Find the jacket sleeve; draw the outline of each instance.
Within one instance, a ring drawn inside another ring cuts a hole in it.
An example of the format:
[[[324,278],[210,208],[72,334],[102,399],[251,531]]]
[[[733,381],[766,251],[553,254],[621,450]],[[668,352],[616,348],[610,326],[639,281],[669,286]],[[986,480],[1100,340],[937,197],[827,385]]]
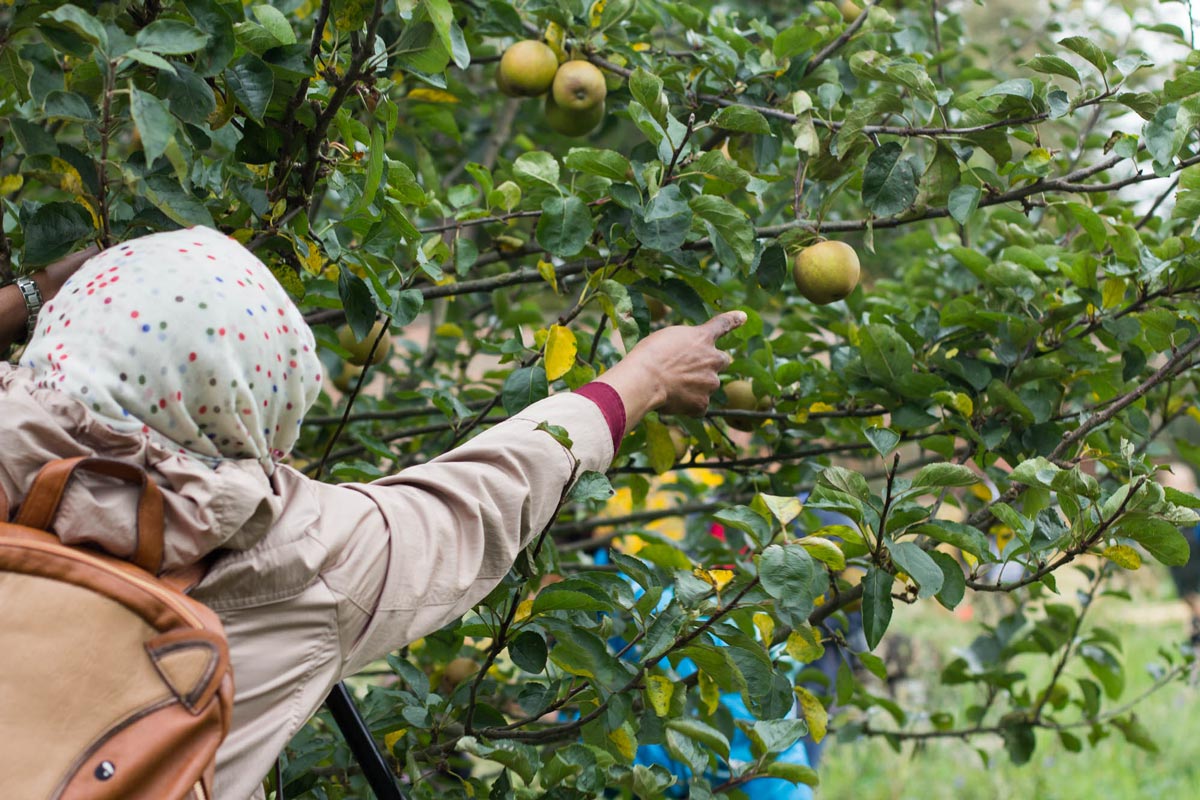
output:
[[[460,617],[490,592],[510,569],[520,550],[549,524],[571,479],[588,470],[605,470],[613,458],[613,445],[604,415],[594,401],[565,392],[539,402],[440,457],[373,483],[320,486],[321,528],[353,528],[333,533],[332,539],[386,536],[387,566],[374,581],[382,585],[374,598],[364,597],[365,626],[345,655],[346,674]],[[564,428],[572,442],[570,450],[538,426],[543,422]],[[344,588],[361,592],[365,586]]]

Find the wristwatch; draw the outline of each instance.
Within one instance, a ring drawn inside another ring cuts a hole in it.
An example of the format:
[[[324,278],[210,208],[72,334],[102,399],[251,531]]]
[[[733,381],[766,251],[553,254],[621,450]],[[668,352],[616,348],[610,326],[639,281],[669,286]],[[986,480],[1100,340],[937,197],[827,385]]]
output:
[[[15,282],[23,297],[27,308],[27,323],[25,340],[26,344],[32,337],[36,329],[38,315],[43,305],[43,299],[40,289],[35,281],[27,277],[17,277]]]

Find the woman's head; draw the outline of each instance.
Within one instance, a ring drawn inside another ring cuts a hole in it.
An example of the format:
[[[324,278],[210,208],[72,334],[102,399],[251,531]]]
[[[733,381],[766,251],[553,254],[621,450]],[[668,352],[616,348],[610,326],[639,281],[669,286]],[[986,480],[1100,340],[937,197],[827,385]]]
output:
[[[46,306],[21,362],[32,368],[39,384],[71,394],[116,430],[144,430],[188,454],[210,460],[251,458],[268,468],[294,445],[302,417],[319,394],[321,374],[312,333],[293,303],[262,262],[239,243],[209,228],[196,228],[142,237],[111,248],[88,261]]]

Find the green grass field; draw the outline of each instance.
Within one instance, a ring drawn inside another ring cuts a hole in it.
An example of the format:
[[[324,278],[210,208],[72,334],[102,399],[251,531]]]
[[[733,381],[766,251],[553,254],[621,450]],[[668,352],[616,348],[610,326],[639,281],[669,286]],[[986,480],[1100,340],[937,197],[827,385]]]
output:
[[[1077,754],[1066,751],[1053,731],[1038,731],[1038,747],[1028,764],[1016,766],[1008,759],[999,736],[982,737],[967,744],[959,740],[940,740],[917,747],[909,742],[898,754],[880,739],[829,743],[819,768],[822,783],[818,800],[1017,800],[1147,800],[1161,798],[1200,799],[1200,686],[1177,681],[1146,699],[1138,708],[1138,717],[1149,730],[1161,752],[1152,754],[1130,744],[1118,733]],[[1125,642],[1127,685],[1121,702],[1134,698],[1154,682],[1146,666],[1158,660],[1159,647],[1174,647],[1185,638],[1187,623],[1180,604],[1172,598],[1166,575],[1143,575],[1131,588],[1135,601],[1101,600],[1091,613],[1088,620],[1105,624]],[[953,657],[953,649],[968,644],[980,627],[935,608],[898,608],[891,630],[911,636],[914,652],[913,679],[900,686],[899,694],[915,694],[916,706],[931,712],[942,710],[960,712],[976,697],[961,687],[939,687],[936,670]],[[1045,658],[1023,664],[1035,675],[1049,674],[1050,664]],[[1066,675],[1081,674],[1082,664],[1068,667]]]

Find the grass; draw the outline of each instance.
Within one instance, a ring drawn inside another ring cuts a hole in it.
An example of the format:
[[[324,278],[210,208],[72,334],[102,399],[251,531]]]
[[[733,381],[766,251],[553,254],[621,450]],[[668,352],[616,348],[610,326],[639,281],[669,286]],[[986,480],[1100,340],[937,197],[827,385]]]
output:
[[[1053,731],[1037,731],[1038,747],[1028,764],[1017,766],[1010,761],[998,736],[981,737],[971,741],[947,740],[905,745],[896,753],[881,739],[829,743],[819,768],[822,783],[817,800],[1015,800],[1134,800],[1200,797],[1200,686],[1177,681],[1149,697],[1136,708],[1139,720],[1148,728],[1161,752],[1151,754],[1128,743],[1118,732],[1077,754],[1066,751]],[[1103,623],[1123,640],[1127,683],[1121,703],[1133,698],[1154,682],[1147,666],[1159,661],[1159,647],[1175,647],[1185,636],[1186,625],[1179,602],[1168,598],[1162,588],[1167,576],[1145,570],[1153,580],[1129,586],[1134,602],[1104,599],[1089,613],[1089,624]],[[967,645],[979,631],[979,626],[926,604],[921,607],[898,608],[891,630],[912,637],[915,679],[901,686],[916,697],[902,703],[907,709],[952,710],[957,714],[977,698],[968,688],[939,686],[936,672],[953,657],[954,648]],[[1048,659],[1029,659],[1021,665],[1034,675],[1048,676],[1053,665]],[[1069,664],[1066,675],[1081,675],[1082,665]],[[892,720],[872,722],[881,727]]]

